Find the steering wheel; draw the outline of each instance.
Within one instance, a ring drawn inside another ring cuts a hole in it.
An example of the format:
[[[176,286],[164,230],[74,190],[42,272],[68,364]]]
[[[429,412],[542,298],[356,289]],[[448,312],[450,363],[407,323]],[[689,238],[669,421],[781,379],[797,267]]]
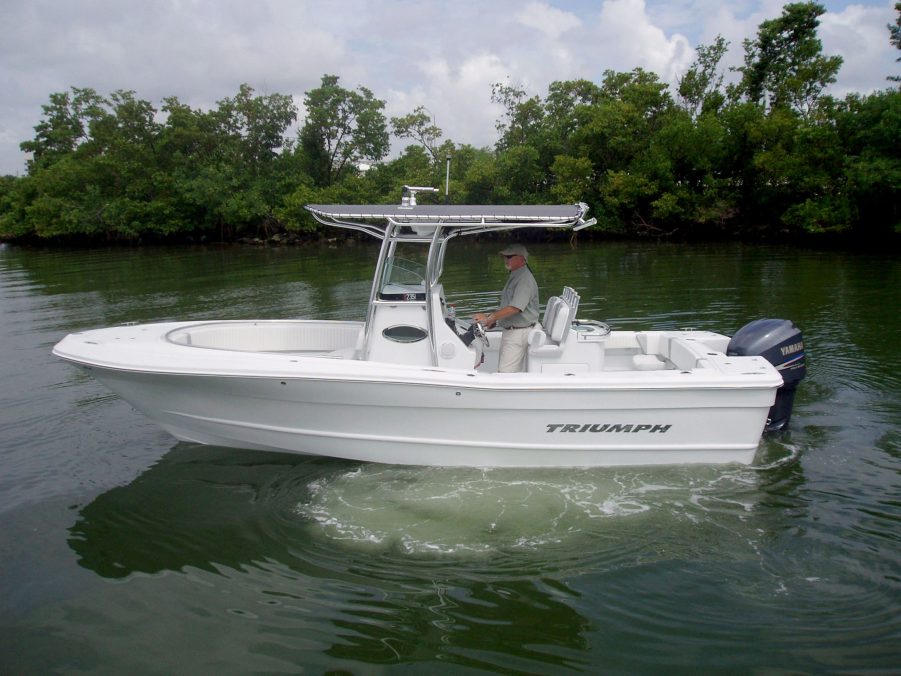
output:
[[[473,322],[471,326],[475,337],[483,341],[484,341],[486,347],[490,346],[487,336],[487,332],[485,326],[480,322]]]

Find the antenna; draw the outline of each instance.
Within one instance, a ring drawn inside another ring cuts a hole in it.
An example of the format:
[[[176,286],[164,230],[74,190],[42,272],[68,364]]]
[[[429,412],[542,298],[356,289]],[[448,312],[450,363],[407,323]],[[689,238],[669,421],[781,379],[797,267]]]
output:
[[[445,198],[445,204],[449,204],[449,182],[451,162],[451,156],[449,152],[446,158],[446,175]]]

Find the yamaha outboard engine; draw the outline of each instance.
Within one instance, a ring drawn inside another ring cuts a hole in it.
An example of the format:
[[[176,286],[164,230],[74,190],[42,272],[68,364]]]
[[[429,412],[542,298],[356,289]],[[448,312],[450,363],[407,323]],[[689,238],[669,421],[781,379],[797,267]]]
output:
[[[770,411],[765,431],[780,431],[788,425],[791,415],[796,388],[806,374],[805,354],[803,339],[800,329],[791,321],[780,319],[761,319],[749,323],[734,334],[727,347],[727,356],[762,356],[779,371],[783,379],[783,385],[777,392],[775,402]]]

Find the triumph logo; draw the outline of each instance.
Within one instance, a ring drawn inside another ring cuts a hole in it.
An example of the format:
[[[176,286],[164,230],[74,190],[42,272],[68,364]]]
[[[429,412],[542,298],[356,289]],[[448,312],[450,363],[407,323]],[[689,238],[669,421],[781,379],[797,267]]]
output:
[[[637,433],[644,432],[665,434],[673,425],[648,424],[547,424],[547,433],[584,433],[588,432],[593,433]]]

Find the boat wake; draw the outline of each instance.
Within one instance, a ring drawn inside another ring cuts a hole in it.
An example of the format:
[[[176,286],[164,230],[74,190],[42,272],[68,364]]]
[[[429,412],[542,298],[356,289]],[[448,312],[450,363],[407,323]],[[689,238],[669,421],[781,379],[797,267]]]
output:
[[[699,467],[557,470],[435,468],[364,465],[329,476],[321,476],[308,484],[308,498],[296,505],[296,514],[311,525],[318,534],[328,540],[376,550],[394,549],[405,554],[478,555],[546,550],[579,552],[590,540],[623,540],[616,556],[628,553],[630,533],[640,529],[644,542],[652,531],[660,530],[660,541],[678,541],[673,532],[708,521],[705,512],[732,512],[740,519],[753,511],[757,495],[758,472],[748,467],[707,468]]]
[[[780,515],[799,478],[797,450],[782,442],[765,441],[758,466],[694,466],[570,469],[492,469],[417,467],[351,463],[314,458],[299,462],[292,456],[183,444],[127,486],[112,488],[81,508],[68,540],[83,566],[109,578],[193,569],[223,572],[273,564],[288,570],[352,570],[369,580],[399,569],[427,574],[513,575],[618,570],[665,560],[710,561],[718,565],[752,561],[759,566],[764,542],[782,527],[772,521],[771,501],[778,501]]]

